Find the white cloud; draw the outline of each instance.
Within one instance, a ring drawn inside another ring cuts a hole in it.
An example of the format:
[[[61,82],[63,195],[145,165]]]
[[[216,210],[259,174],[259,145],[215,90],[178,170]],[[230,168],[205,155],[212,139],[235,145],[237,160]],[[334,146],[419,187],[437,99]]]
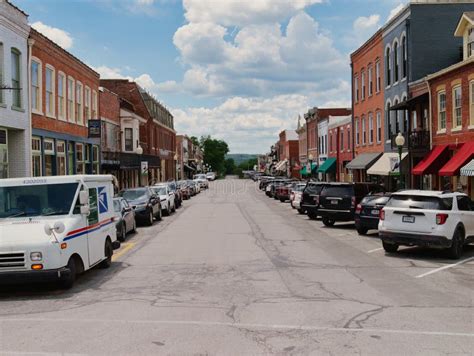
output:
[[[121,69],[119,68],[113,68],[106,66],[102,65],[97,67],[91,66],[90,67],[100,74],[101,79],[132,79],[131,77],[123,75]]]
[[[141,6],[148,6],[153,5],[155,0],[136,0],[136,4],[140,5]]]
[[[394,17],[403,9],[405,5],[402,3],[401,3],[396,6],[396,7],[391,10],[387,19],[387,21],[391,20]]]
[[[252,24],[259,24],[279,21],[290,17],[309,6],[314,4],[323,2],[325,0],[224,0],[183,0],[183,6],[185,10],[185,16],[188,21],[192,23],[205,22],[210,22],[227,26],[242,26]]]
[[[373,14],[367,17],[363,16],[359,17],[353,22],[353,31],[346,37],[346,42],[352,44],[353,48],[354,49],[362,44],[370,38],[381,26],[380,21],[381,17],[377,14]]]
[[[380,16],[381,15],[375,14],[374,14],[367,17],[363,17],[363,16],[358,18],[354,21],[353,28],[358,31],[362,30],[371,29],[376,26],[379,26]]]
[[[49,26],[45,24],[40,21],[38,21],[30,25],[34,28],[34,29],[41,33],[60,46],[65,49],[70,49],[73,45],[73,39],[69,33],[61,29]]]

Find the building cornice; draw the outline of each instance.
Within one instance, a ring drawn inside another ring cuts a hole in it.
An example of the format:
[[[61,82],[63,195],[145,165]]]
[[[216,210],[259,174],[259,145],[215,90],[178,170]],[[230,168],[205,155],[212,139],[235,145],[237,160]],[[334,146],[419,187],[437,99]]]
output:
[[[443,75],[467,65],[470,64],[474,63],[474,56],[469,58],[468,59],[457,63],[432,74],[425,77],[426,81],[429,81],[437,78]]]

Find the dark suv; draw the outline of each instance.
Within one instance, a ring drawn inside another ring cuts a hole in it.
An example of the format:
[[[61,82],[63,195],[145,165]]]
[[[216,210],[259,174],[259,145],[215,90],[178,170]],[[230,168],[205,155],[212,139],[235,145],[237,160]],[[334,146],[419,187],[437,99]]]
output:
[[[385,191],[383,187],[379,185],[371,183],[331,183],[324,186],[320,193],[318,213],[322,218],[324,225],[329,226],[333,226],[338,221],[354,221],[356,207],[362,200],[366,196],[371,194],[380,193]]]
[[[371,229],[378,230],[379,217],[381,209],[385,206],[390,198],[391,193],[380,193],[366,196],[361,202],[357,205],[355,213],[355,224],[357,231],[360,235],[364,235]]]
[[[305,188],[302,195],[301,205],[301,209],[304,210],[310,219],[316,219],[318,215],[319,202],[320,194],[324,186],[325,186],[329,183],[321,182],[309,182]]]

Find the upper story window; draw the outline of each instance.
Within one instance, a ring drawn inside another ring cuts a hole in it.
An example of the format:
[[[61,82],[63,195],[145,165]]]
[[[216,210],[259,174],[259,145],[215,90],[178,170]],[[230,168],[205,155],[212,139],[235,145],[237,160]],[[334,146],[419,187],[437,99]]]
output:
[[[367,138],[366,133],[366,121],[365,116],[362,116],[361,127],[362,125],[362,145],[366,145]]]
[[[340,134],[340,150],[343,151],[344,149],[344,131],[345,130],[341,129]]]
[[[381,113],[379,110],[376,114],[376,130],[377,128],[376,135],[377,143],[380,143],[381,141],[382,132],[381,125]]]
[[[94,89],[92,96],[92,107],[91,118],[93,119],[97,119],[97,114],[98,100],[97,93]]]
[[[0,42],[0,85],[6,84],[4,82],[4,48],[3,43]],[[5,103],[4,96],[3,94],[4,90],[0,90],[0,103]]]
[[[407,47],[406,38],[405,35],[402,39],[402,79],[405,79],[407,76]]]
[[[470,104],[469,102],[470,108],[470,126],[473,126],[474,124],[474,81],[472,81],[469,83],[470,93]]]
[[[66,78],[64,74],[65,73],[58,73],[58,95],[57,93],[58,101],[58,115],[60,119],[65,119],[66,117]]]
[[[45,86],[46,94],[45,92],[46,108],[46,113],[51,116],[55,116],[55,72],[54,70],[51,66],[47,65],[45,71]]]
[[[330,141],[329,144],[329,149],[331,153],[334,150],[333,143],[332,131],[329,136]]]
[[[133,142],[133,129],[131,128],[125,128],[124,131],[125,151],[129,151],[130,152],[134,151]]]
[[[91,110],[90,112],[91,104],[91,92],[90,88],[86,86],[85,88],[84,95],[84,105],[85,119],[87,123],[91,118]]]
[[[369,97],[373,95],[373,67],[371,64],[368,69],[368,95]]]
[[[357,75],[354,79],[354,88],[355,102],[358,102],[359,100],[359,79]]]
[[[359,131],[359,120],[357,117],[355,120],[355,137],[356,145],[358,146],[360,144]]]
[[[391,110],[391,103],[389,102],[387,102],[386,107],[386,111],[385,115],[386,119],[385,118],[387,125],[388,123],[388,135],[391,136],[393,128],[392,129],[391,113],[390,108]]]
[[[394,64],[394,83],[397,83],[399,80],[399,46],[398,42],[395,42],[394,47],[393,54],[394,58],[393,62]]]
[[[76,86],[76,107],[77,123],[81,125],[83,124],[83,87],[81,83],[77,81]]]
[[[381,88],[381,78],[380,65],[380,61],[377,61],[375,65],[376,85],[376,93],[380,92]]]
[[[68,78],[67,87],[67,100],[68,120],[71,122],[75,122],[75,116],[74,99],[75,95],[74,94],[74,90],[75,86],[74,83],[74,79],[71,77]]]
[[[23,103],[22,102],[22,89],[20,84],[22,75],[21,70],[21,52],[15,48],[11,48],[11,67],[12,92],[12,106],[18,108],[22,108]]]
[[[459,84],[459,86],[453,88],[453,128],[460,128],[462,125],[462,88]]]
[[[369,113],[369,119],[368,117],[369,123],[369,144],[372,144],[374,139],[374,131],[373,118],[373,114],[371,113]]]
[[[31,60],[31,107],[33,111],[40,112],[41,110],[41,63],[35,60]]]
[[[438,130],[441,130],[446,129],[446,93],[445,91],[441,91],[439,92],[438,93]]]
[[[350,152],[351,148],[351,130],[348,126],[347,133],[347,148]]]
[[[361,74],[361,99],[364,100],[366,95],[366,82],[365,71],[362,71]]]
[[[385,57],[385,66],[386,74],[385,72],[386,82],[386,86],[390,86],[391,84],[391,49],[388,47],[387,46]]]
[[[468,30],[468,38],[467,51],[468,49],[467,57],[470,57],[474,55],[474,28],[472,28]]]

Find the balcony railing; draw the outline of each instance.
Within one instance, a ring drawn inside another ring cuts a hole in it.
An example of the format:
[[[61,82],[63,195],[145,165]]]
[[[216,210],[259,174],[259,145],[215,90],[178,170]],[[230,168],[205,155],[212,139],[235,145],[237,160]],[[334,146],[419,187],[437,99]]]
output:
[[[401,134],[405,139],[405,143],[403,147],[413,150],[418,150],[422,149],[429,150],[430,140],[430,132],[426,130],[415,130],[407,132]],[[392,134],[391,139],[391,145],[392,149],[397,149],[396,141],[395,141],[398,134]]]

